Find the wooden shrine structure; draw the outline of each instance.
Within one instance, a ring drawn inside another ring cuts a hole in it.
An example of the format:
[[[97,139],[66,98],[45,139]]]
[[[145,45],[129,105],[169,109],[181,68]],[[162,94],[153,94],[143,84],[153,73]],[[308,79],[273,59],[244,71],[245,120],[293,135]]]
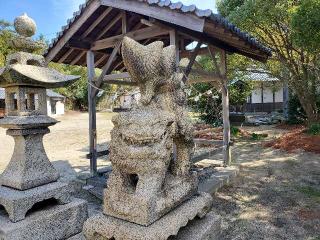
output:
[[[83,4],[80,8],[62,29],[50,45],[45,55],[47,62],[54,62],[74,65],[87,66],[88,74],[90,160],[91,172],[94,176],[97,172],[97,140],[96,117],[96,98],[100,88],[107,84],[133,85],[123,63],[120,51],[122,38],[128,36],[145,45],[155,41],[163,41],[165,45],[175,45],[177,53],[177,63],[182,58],[189,58],[189,63],[183,70],[186,76],[184,80],[188,84],[188,77],[190,73],[198,55],[210,55],[217,70],[216,74],[211,72],[211,78],[206,78],[206,82],[210,81],[216,87],[221,89],[223,100],[223,117],[224,135],[223,144],[224,160],[226,165],[230,164],[231,159],[230,142],[229,101],[227,82],[227,69],[226,62],[227,54],[240,54],[259,61],[266,61],[271,55],[271,51],[249,35],[243,32],[223,18],[209,10],[200,10],[194,5],[186,6],[179,2],[175,4],[168,0],[90,0]],[[94,68],[102,68],[101,76],[95,76]],[[192,50],[188,50],[187,46],[196,41],[198,45]]]

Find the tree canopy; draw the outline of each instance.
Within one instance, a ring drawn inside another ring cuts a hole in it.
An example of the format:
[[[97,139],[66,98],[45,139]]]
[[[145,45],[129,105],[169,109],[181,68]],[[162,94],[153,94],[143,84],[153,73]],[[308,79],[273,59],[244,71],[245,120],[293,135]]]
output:
[[[67,97],[67,101],[68,107],[72,109],[83,110],[87,109],[88,105],[88,96],[87,69],[84,67],[67,65],[63,64],[51,63],[48,65],[62,73],[70,75],[76,75],[81,76],[80,80],[76,82],[70,86],[65,88],[56,89],[59,93]],[[4,20],[0,20],[0,67],[4,66],[5,62],[6,56],[17,51],[17,49],[14,49],[9,42],[17,36],[12,24]],[[43,36],[40,36],[37,40],[41,41],[46,42]],[[108,86],[104,88],[108,92],[112,87]],[[41,49],[39,53],[40,54],[46,49]],[[97,69],[97,74],[101,71]]]
[[[283,81],[288,83],[290,87],[298,97],[306,113],[309,123],[315,122],[319,121],[319,106],[317,106],[317,89],[320,83],[320,70],[319,66],[320,60],[320,45],[319,41],[320,31],[320,20],[319,16],[320,8],[319,0],[271,0],[267,1],[263,0],[220,0],[217,5],[220,13],[242,29],[248,31],[269,46],[273,52],[273,57],[267,64],[253,63],[260,68],[263,68],[275,77]]]

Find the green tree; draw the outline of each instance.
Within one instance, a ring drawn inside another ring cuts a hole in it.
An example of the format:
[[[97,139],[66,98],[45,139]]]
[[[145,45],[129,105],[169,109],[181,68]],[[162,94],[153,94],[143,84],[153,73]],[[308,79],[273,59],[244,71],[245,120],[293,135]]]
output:
[[[66,88],[62,88],[55,90],[67,97],[67,102],[68,108],[78,110],[86,110],[88,106],[88,99],[87,88],[88,90],[87,81],[87,71],[85,67],[67,65],[63,64],[51,63],[50,66],[51,67],[62,73],[70,75],[76,75],[81,76],[80,80],[76,82],[70,86]],[[0,67],[4,66],[5,62],[6,56],[17,51],[17,49],[14,49],[10,43],[17,35],[14,29],[12,24],[4,20],[0,20]],[[37,40],[42,42],[47,43],[47,42],[43,35],[40,35]],[[106,86],[105,91],[106,89],[107,94],[111,88]],[[40,54],[46,49],[43,49],[36,53]],[[97,74],[101,73],[97,69]],[[44,44],[45,47],[48,44]]]
[[[320,72],[319,65],[320,60],[319,37],[320,32],[319,23],[320,19],[319,14],[320,9],[319,0],[271,0],[267,1],[263,0],[220,0],[218,3],[218,8],[221,14],[237,25],[242,29],[251,33],[261,40],[273,50],[273,57],[267,64],[263,65],[256,63],[274,76],[287,83],[298,97],[306,113],[309,124],[320,121],[319,109],[316,103]],[[313,27],[308,26],[311,23]]]
[[[15,51],[8,43],[14,38],[15,34],[14,30],[12,28],[12,24],[4,20],[0,20],[0,67],[5,65],[5,60],[7,55]]]

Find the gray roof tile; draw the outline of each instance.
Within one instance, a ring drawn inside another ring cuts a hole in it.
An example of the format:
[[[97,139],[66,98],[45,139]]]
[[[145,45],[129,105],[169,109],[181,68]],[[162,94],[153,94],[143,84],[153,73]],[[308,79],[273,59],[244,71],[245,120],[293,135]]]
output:
[[[160,7],[167,7],[176,11],[180,11],[184,13],[190,13],[195,15],[200,18],[207,18],[216,23],[221,25],[235,34],[240,38],[261,50],[271,56],[271,50],[263,45],[256,39],[249,34],[240,30],[240,29],[218,14],[213,13],[210,9],[205,10],[199,9],[194,5],[187,6],[180,2],[172,2],[169,0],[134,0],[136,1],[145,2],[151,5],[157,5]],[[67,21],[67,25],[62,27],[62,31],[59,33],[57,33],[57,37],[53,40],[45,54],[47,54],[49,51],[60,38],[66,30],[70,28],[71,24],[81,15],[84,9],[89,3],[92,0],[86,0],[86,2],[79,7],[79,11],[75,12],[72,18]]]

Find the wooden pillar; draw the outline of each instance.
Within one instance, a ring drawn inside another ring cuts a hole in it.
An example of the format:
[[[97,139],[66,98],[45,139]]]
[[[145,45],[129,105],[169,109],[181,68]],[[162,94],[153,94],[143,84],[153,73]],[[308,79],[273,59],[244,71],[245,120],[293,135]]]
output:
[[[222,95],[223,117],[223,149],[224,165],[228,167],[231,163],[231,151],[230,147],[231,137],[230,113],[229,106],[229,93],[228,88],[227,71],[226,52],[222,49],[221,54],[220,73],[221,75],[223,80],[222,89]]]
[[[172,30],[169,32],[170,36],[170,45],[172,45],[176,46],[176,60],[177,66],[179,66],[180,60],[179,44],[179,40],[177,31],[176,30]]]
[[[92,176],[98,175],[97,174],[97,142],[96,121],[96,96],[94,93],[94,87],[93,89],[95,76],[94,64],[95,60],[94,59],[94,54],[92,51],[88,51],[87,54],[87,64],[88,86],[88,97],[89,119],[89,138],[90,160],[90,172]]]
[[[211,46],[209,46],[209,52],[213,61],[215,67],[216,67],[220,80],[222,96],[223,118],[223,151],[224,165],[227,166],[231,164],[231,151],[230,147],[231,137],[230,112],[229,107],[229,93],[228,89],[227,70],[226,51],[221,49],[217,50]],[[216,57],[216,51],[220,52],[220,64],[218,64]]]

